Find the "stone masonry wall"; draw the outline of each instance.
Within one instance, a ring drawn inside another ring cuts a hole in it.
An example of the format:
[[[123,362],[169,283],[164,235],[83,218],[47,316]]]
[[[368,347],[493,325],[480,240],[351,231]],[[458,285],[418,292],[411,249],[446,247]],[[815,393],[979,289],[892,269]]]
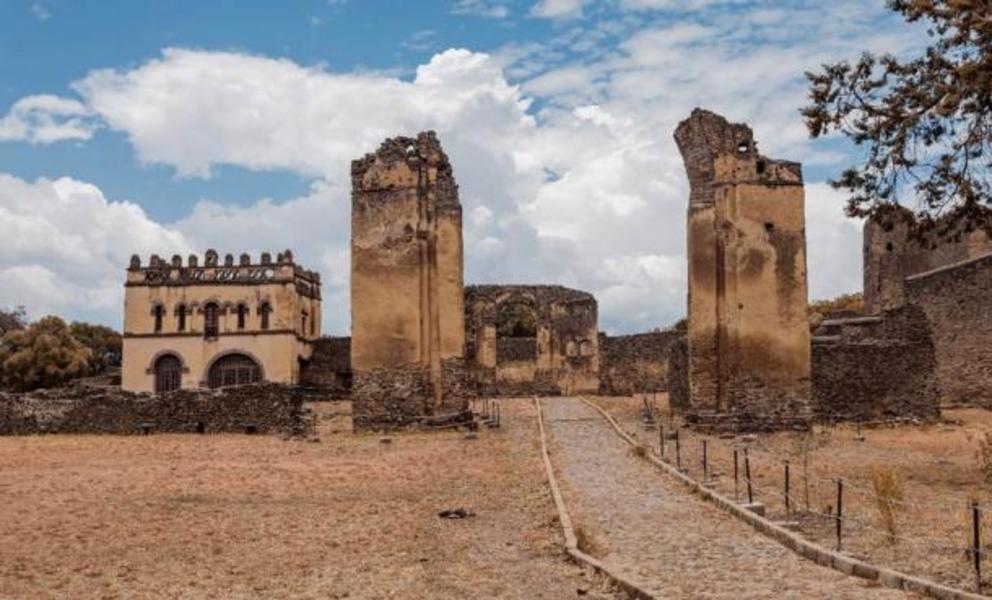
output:
[[[280,433],[302,435],[312,432],[314,424],[311,414],[302,406],[306,395],[294,387],[273,384],[244,386],[217,391],[182,390],[161,395],[128,393],[119,390],[80,387],[46,390],[25,394],[0,394],[0,435],[24,435],[50,433],[92,434],[142,434],[146,427],[150,433]]]
[[[302,385],[320,390],[328,399],[340,399],[350,396],[352,381],[350,354],[351,337],[321,337],[314,342],[312,354],[309,360],[303,367],[300,379]]]
[[[925,313],[914,305],[884,312],[880,317],[827,320],[817,331],[812,343],[812,371],[814,410],[816,419],[824,421],[863,421],[913,418],[918,419],[933,419],[939,415],[938,391],[935,349]]]
[[[600,395],[629,395],[635,393],[668,390],[668,354],[670,346],[684,335],[680,332],[671,330],[620,336],[608,336],[600,333]]]
[[[929,322],[937,357],[937,374],[943,402],[972,403],[992,408],[992,308],[989,296],[992,289],[992,254],[980,257],[907,278],[905,282],[906,298],[908,302],[921,308]]]

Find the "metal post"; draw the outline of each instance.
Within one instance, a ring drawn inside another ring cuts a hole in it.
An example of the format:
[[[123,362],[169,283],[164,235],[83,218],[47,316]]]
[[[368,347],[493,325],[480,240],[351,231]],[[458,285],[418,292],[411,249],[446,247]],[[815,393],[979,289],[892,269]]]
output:
[[[664,428],[663,424],[659,422],[658,426],[659,428],[659,456],[664,460],[666,457],[666,447],[664,435]]]
[[[837,501],[836,524],[836,548],[839,552],[842,548],[842,529],[843,507],[843,480],[838,478],[837,481]]]
[[[784,460],[784,492],[785,510],[787,518],[790,514],[790,465],[788,460]]]
[[[745,448],[744,451],[745,473],[747,487],[748,501],[749,505],[754,503],[753,498],[753,494],[751,478],[750,466],[748,448]]]
[[[973,526],[973,546],[972,550],[976,580],[976,589],[978,593],[982,593],[981,560],[980,527],[980,510],[978,502],[973,502],[971,507]]]
[[[676,463],[677,469],[681,470],[680,442],[680,433],[677,428],[675,431],[675,443],[676,459]]]
[[[734,448],[733,452],[734,474],[734,499],[737,503],[739,494],[738,491],[739,483],[738,450]]]
[[[707,481],[708,479],[707,442],[704,438],[702,441],[702,457],[703,477],[703,481]]]

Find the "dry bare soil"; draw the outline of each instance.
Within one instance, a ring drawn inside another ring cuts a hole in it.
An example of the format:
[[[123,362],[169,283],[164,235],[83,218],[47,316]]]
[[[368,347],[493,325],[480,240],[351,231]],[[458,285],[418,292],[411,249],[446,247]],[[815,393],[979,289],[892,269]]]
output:
[[[322,422],[321,443],[285,441],[272,437],[225,435],[164,435],[145,437],[60,436],[0,438],[0,598],[511,598],[570,598],[582,589],[586,598],[608,598],[602,583],[563,559],[559,529],[540,462],[533,408],[529,401],[504,403],[502,429],[482,431],[474,441],[457,432],[399,434],[382,444],[380,435],[342,434],[332,418]],[[476,514],[458,521],[438,518],[439,510],[462,507]]]
[[[681,464],[694,478],[703,479],[702,441],[707,440],[707,470],[713,485],[727,496],[735,496],[733,452],[736,448],[739,456],[738,497],[744,502],[747,492],[744,476],[743,448],[749,448],[753,499],[765,505],[771,518],[798,522],[804,535],[830,548],[836,545],[837,478],[843,479],[842,549],[859,558],[972,591],[977,587],[973,566],[971,501],[978,501],[982,507],[981,532],[984,573],[992,573],[992,485],[983,478],[978,451],[986,432],[992,432],[992,412],[979,409],[944,409],[942,422],[934,424],[909,424],[868,428],[850,425],[816,426],[811,434],[792,432],[735,437],[706,435],[684,428],[680,429]],[[645,427],[642,418],[643,398],[593,398],[622,422],[653,453],[659,450],[658,427]],[[885,473],[897,480],[898,497],[887,496],[894,518],[894,539],[887,527],[874,483],[877,473]],[[654,397],[661,423],[670,434],[678,420],[672,420],[664,393]],[[788,514],[785,505],[785,460],[790,468],[790,502]],[[672,439],[665,442],[668,460],[675,462],[675,443]],[[990,592],[992,580],[985,576],[982,591]]]

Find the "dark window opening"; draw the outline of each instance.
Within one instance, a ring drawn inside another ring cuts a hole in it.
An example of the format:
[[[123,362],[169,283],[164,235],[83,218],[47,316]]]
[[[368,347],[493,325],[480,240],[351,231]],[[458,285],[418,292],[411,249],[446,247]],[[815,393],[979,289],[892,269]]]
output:
[[[204,335],[208,338],[214,338],[218,336],[219,330],[219,308],[217,304],[211,302],[206,305],[204,309]]]
[[[179,305],[177,312],[177,331],[186,331],[186,323],[187,311],[185,305]]]
[[[182,368],[181,361],[175,356],[170,354],[161,357],[156,361],[154,366],[155,380],[155,391],[158,393],[168,392],[178,390],[181,386],[181,380]]]
[[[301,311],[301,333],[305,333],[307,330],[307,325],[308,315],[306,311]]]
[[[247,308],[245,305],[238,305],[237,310],[237,326],[239,330],[243,330],[246,326],[246,322]]]
[[[163,328],[164,307],[160,305],[156,305],[154,308],[154,332],[161,332]]]
[[[759,160],[756,165],[756,169],[758,174],[761,175],[765,173],[766,167],[766,162],[763,160]]]
[[[891,242],[887,242],[889,243],[886,243],[886,250],[891,252],[893,249],[894,248],[892,243]]]
[[[236,353],[227,355],[219,359],[212,365],[208,375],[208,386],[213,389],[258,383],[261,379],[261,370],[258,364],[247,355]]]
[[[265,330],[269,330],[270,323],[269,316],[272,311],[271,305],[267,302],[263,302],[259,308],[259,312],[261,319],[261,329]]]

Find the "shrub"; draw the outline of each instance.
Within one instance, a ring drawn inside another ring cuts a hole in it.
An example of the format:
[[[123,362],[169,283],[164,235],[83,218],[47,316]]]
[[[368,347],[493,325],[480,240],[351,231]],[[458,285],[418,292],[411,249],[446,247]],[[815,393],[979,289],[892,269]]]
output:
[[[873,472],[872,479],[875,495],[876,505],[881,523],[888,535],[889,544],[893,544],[897,541],[896,513],[898,509],[898,502],[902,500],[904,495],[902,481],[893,469],[881,468]]]

